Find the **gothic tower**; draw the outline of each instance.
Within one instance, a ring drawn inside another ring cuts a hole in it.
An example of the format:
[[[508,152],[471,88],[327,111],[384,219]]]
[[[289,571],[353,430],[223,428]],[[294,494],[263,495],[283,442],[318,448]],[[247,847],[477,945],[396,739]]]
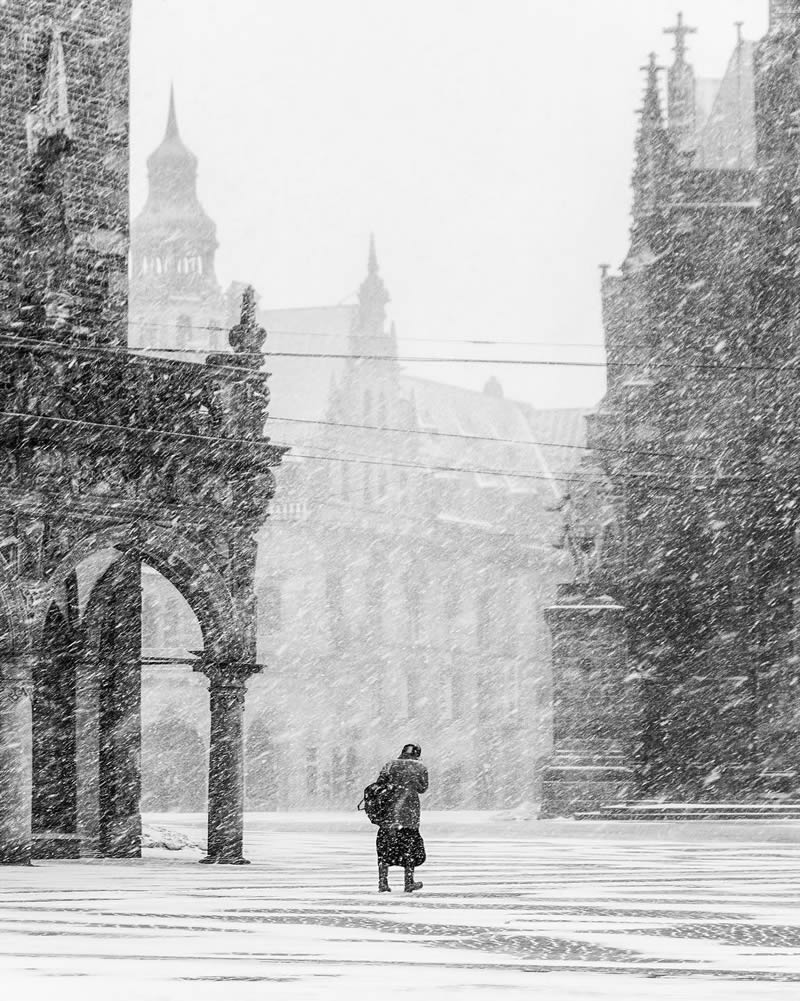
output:
[[[198,159],[183,142],[179,129],[173,90],[170,96],[167,126],[163,141],[148,160],[149,194],[143,210],[132,224],[131,245],[131,345],[142,347],[207,345],[214,343],[213,328],[219,326],[223,316],[222,298],[215,270],[215,255],[218,245],[215,223],[206,213],[197,195]],[[199,342],[194,335],[194,329],[200,330]]]
[[[0,127],[0,318],[11,327],[24,324],[41,336],[120,344],[126,337],[128,220],[128,42],[131,0],[9,0],[0,7],[0,90],[3,106]]]

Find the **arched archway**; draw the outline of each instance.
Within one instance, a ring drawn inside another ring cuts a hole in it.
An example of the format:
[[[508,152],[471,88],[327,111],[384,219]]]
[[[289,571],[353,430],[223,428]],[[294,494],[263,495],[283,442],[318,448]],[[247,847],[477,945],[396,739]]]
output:
[[[105,550],[129,554],[151,566],[173,584],[190,605],[201,627],[206,651],[216,658],[236,659],[242,654],[242,624],[229,588],[208,554],[178,531],[164,526],[141,524],[111,526],[80,540],[58,566],[48,580],[46,592],[37,609],[32,630],[34,646],[38,646],[43,636],[45,619],[51,603],[56,600],[67,579],[89,558]]]
[[[41,767],[36,770],[34,803],[38,803],[35,853],[43,857],[95,854],[112,857],[136,857],[141,851],[142,656],[142,569],[145,561],[176,589],[194,614],[202,636],[194,650],[180,661],[189,671],[193,665],[210,678],[211,746],[209,757],[209,854],[215,862],[241,860],[243,780],[242,720],[245,679],[258,668],[240,661],[246,642],[232,594],[208,555],[179,533],[161,526],[134,525],[109,527],[79,542],[48,578],[42,599],[36,607],[32,631],[35,643],[43,653],[37,676],[37,696],[34,700],[34,733],[39,735]],[[70,635],[69,655],[58,647],[56,636]],[[47,803],[61,802],[64,809],[52,810]],[[63,629],[69,607],[70,629]]]

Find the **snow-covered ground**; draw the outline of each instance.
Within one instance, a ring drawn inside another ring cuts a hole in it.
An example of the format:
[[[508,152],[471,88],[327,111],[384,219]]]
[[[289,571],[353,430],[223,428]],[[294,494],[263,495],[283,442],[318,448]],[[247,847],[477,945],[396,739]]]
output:
[[[536,998],[544,1001],[786,999],[800,997],[800,825],[695,824],[607,825],[515,823],[473,814],[425,818],[429,863],[418,872],[426,887],[418,896],[402,894],[400,871],[393,870],[394,893],[376,894],[372,828],[362,817],[337,815],[264,815],[248,817],[247,851],[254,864],[243,868],[197,866],[198,849],[150,849],[142,862],[57,862],[0,870],[0,997],[96,1001],[249,1001],[253,999],[475,999]],[[203,841],[200,817],[148,817],[148,825],[187,836],[189,841]]]

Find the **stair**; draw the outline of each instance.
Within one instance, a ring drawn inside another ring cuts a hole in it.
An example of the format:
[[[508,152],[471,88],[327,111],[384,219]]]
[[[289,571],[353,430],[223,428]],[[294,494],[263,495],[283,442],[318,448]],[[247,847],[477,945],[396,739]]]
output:
[[[645,822],[660,821],[665,822],[686,821],[795,822],[800,822],[800,802],[771,801],[748,803],[686,803],[647,801],[629,801],[624,803],[610,804],[597,810],[578,814],[576,819],[594,821],[624,821]]]

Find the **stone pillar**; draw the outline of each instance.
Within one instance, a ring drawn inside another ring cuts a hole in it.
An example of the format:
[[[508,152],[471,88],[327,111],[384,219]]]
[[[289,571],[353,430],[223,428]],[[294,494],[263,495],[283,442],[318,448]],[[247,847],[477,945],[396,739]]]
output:
[[[553,637],[553,724],[554,752],[544,771],[542,817],[573,816],[626,798],[631,793],[634,776],[632,765],[633,742],[637,729],[639,701],[634,682],[628,678],[627,649],[623,607],[605,596],[596,600],[573,584],[560,587],[558,604],[546,609],[546,615]]]
[[[100,851],[104,857],[125,858],[140,858],[142,828],[140,808],[141,794],[141,561],[135,553],[127,552],[115,563],[106,583],[109,601],[106,610],[106,646],[100,650],[101,675],[100,704]]]
[[[209,678],[211,722],[209,760],[208,807],[208,853],[204,863],[248,864],[243,855],[244,772],[244,734],[243,721],[247,678],[261,671],[257,665],[236,663],[213,663],[196,668]]]
[[[7,656],[0,660],[0,864],[30,864],[32,841],[32,678],[34,658],[30,656]]]
[[[77,828],[80,839],[80,853],[82,857],[97,857],[100,853],[100,706],[101,668],[97,658],[89,656],[77,668],[76,717]]]

